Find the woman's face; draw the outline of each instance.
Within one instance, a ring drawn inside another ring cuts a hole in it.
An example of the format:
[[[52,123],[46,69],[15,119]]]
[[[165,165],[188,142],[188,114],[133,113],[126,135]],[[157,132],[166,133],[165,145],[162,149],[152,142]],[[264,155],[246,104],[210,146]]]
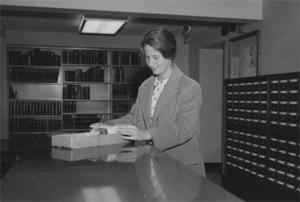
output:
[[[162,54],[158,51],[156,50],[152,47],[148,45],[145,45],[144,48],[145,59],[148,66],[151,70],[154,75],[159,76],[157,77],[161,80],[163,80],[169,77],[172,71],[172,61],[173,60],[164,58]]]

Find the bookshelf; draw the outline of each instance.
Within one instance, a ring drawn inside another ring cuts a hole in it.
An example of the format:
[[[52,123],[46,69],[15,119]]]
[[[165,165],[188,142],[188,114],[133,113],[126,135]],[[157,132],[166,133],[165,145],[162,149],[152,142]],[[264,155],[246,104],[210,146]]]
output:
[[[110,50],[92,49],[83,49],[69,48],[62,50],[63,60],[62,59],[63,79],[63,130],[85,130],[89,129],[89,125],[103,119],[110,119],[111,107],[111,86],[110,75],[111,73]]]
[[[151,73],[149,69],[145,67],[144,63],[138,50],[132,49],[116,49],[65,47],[24,46],[22,45],[8,45],[8,70],[9,102],[9,136],[10,146],[12,150],[24,150],[28,146],[37,145],[49,142],[49,134],[55,131],[83,131],[88,130],[90,124],[102,120],[104,121],[113,118],[117,118],[127,113],[135,101],[138,87]]]
[[[8,63],[9,109],[9,132],[10,146],[12,150],[18,150],[34,144],[43,144],[49,141],[47,137],[49,132],[61,129],[61,55],[59,49],[43,47],[28,47],[8,46]]]
[[[141,68],[141,64],[145,63],[141,59],[140,53],[136,51],[113,50],[112,53],[112,70],[111,74],[112,90],[112,99],[111,106],[112,114],[111,118],[117,118],[125,114],[129,111],[131,107],[134,103],[137,95],[138,87],[143,81],[151,75],[151,71],[147,68]]]

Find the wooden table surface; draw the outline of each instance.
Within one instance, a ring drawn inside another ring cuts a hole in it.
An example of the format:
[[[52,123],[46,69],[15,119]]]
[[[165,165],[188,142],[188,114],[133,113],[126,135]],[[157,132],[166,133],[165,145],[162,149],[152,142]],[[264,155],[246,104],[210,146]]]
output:
[[[147,201],[168,201],[172,202],[177,201],[183,202],[188,201],[243,201],[224,189],[189,169],[183,165],[157,149],[149,145],[141,145],[137,146],[121,144],[112,145],[87,148],[76,150],[69,150],[50,147],[32,148],[22,155],[12,168],[1,181],[1,201],[46,201],[89,202],[93,201],[102,202],[113,202],[134,201],[138,202]]]

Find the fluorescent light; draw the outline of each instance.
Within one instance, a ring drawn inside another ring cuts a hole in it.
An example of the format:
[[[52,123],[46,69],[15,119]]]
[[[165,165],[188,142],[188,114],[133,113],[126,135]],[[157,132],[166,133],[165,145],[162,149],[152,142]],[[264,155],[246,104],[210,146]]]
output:
[[[128,20],[122,19],[111,19],[103,18],[105,19],[97,18],[88,18],[84,16],[83,16],[81,20],[80,26],[79,29],[80,33],[87,34],[101,34],[112,35],[116,34],[119,30],[127,21]]]

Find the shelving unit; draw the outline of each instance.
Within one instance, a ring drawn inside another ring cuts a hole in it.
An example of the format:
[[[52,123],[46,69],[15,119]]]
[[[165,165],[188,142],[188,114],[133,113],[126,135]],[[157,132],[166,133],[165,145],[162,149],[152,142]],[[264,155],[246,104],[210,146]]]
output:
[[[40,144],[49,141],[49,133],[60,130],[67,131],[79,131],[89,130],[89,125],[93,123],[119,117],[127,113],[136,99],[138,86],[150,75],[150,71],[143,63],[139,51],[131,49],[112,49],[90,48],[62,47],[53,47],[9,45],[8,50],[9,106],[9,133],[10,145],[12,150],[24,150],[28,146]]]
[[[234,79],[229,79],[225,81],[225,144],[225,159],[224,163],[225,171],[225,177],[231,184],[232,191],[239,190],[240,185],[243,184],[242,189],[251,193],[252,197],[258,197],[249,200],[299,200],[300,190],[300,125],[299,121],[300,115],[300,72],[280,74]]]
[[[63,73],[63,130],[88,130],[90,124],[100,121],[102,119],[110,119],[111,109],[111,79],[110,81],[111,67],[110,57],[111,51],[109,50],[95,49],[85,49],[69,48],[62,50],[63,59],[62,63]]]
[[[61,127],[61,74],[61,55],[59,49],[43,47],[44,48],[30,47],[26,47],[8,46],[8,65],[9,99],[9,132],[10,146],[12,150],[21,150],[31,145],[38,144],[43,144],[49,141],[47,137],[48,136],[48,132],[60,129]]]
[[[112,53],[112,72],[111,76],[112,86],[112,104],[111,102],[112,118],[117,118],[125,114],[129,111],[131,107],[134,103],[137,95],[138,87],[143,81],[151,75],[151,71],[147,68],[140,68],[141,64],[143,64],[139,52],[135,51],[131,51],[114,50]]]

